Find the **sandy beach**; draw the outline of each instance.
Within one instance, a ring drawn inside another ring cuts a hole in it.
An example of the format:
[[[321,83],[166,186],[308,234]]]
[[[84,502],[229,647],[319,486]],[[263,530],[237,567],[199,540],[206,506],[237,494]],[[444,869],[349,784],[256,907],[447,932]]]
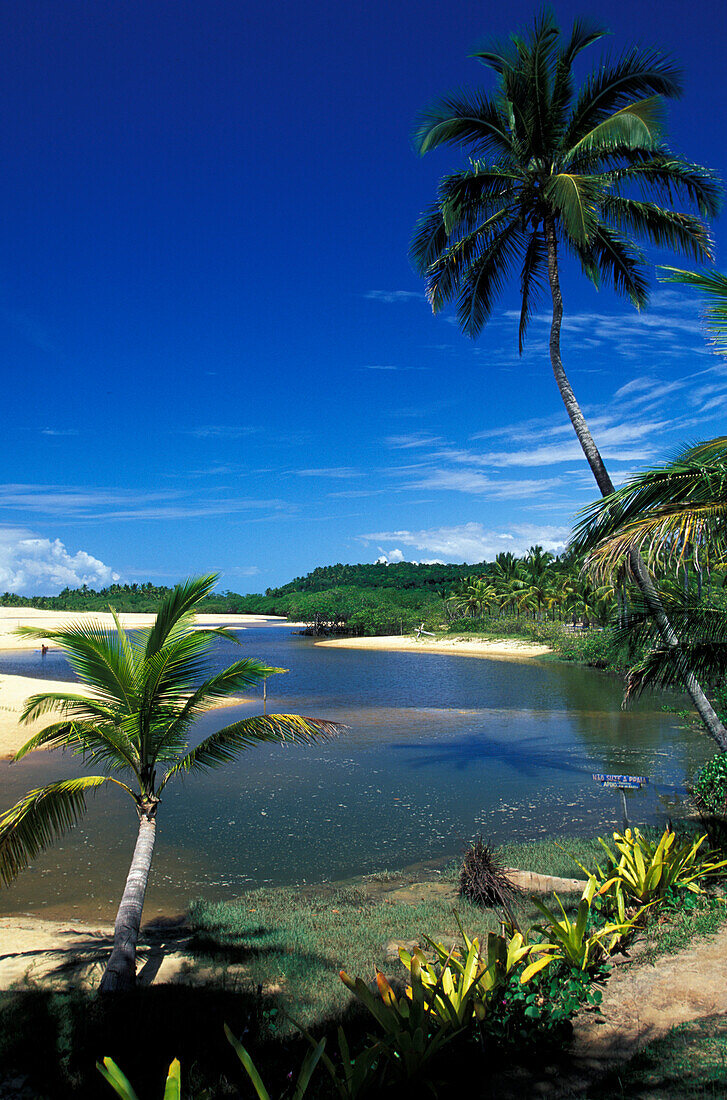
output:
[[[412,651],[487,658],[516,660],[540,657],[553,652],[548,646],[529,643],[512,639],[492,640],[486,639],[454,638],[418,639],[413,636],[394,636],[338,638],[317,642],[316,645],[326,647],[397,651]]]
[[[50,630],[64,628],[77,623],[93,621],[114,629],[113,616],[107,612],[75,612],[49,611],[31,608],[0,607],[0,650],[38,650],[43,639],[25,638],[14,633],[18,627],[27,626]],[[242,629],[246,626],[268,622],[285,622],[283,618],[270,616],[209,614],[195,616],[198,626],[218,627],[225,626],[236,629]],[[151,626],[154,621],[155,613],[139,614],[121,613],[119,617],[123,627],[130,630]],[[47,645],[52,646],[50,639],[45,639]]]
[[[0,759],[8,759],[36,732],[50,721],[47,716],[35,723],[19,726],[19,717],[27,697],[42,691],[73,691],[80,694],[86,693],[82,687],[68,682],[13,675],[0,675]],[[114,628],[113,617],[108,613],[86,612],[55,612],[26,608],[0,607],[0,651],[39,650],[42,640],[18,636],[13,633],[19,626],[34,626],[50,630],[85,621],[99,622],[108,627]],[[196,617],[199,626],[228,626],[237,630],[257,623],[285,621],[271,617],[247,615],[209,615]],[[119,619],[127,630],[152,625],[155,614],[122,614]],[[241,697],[232,697],[217,705],[221,707],[235,706],[244,701]],[[49,638],[46,642],[52,649],[53,643]]]

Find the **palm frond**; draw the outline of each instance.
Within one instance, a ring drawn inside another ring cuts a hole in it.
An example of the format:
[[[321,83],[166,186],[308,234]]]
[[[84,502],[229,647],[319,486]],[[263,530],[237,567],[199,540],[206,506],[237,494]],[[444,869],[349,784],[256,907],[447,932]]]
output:
[[[683,284],[699,290],[707,304],[704,313],[709,332],[716,349],[720,354],[727,355],[727,275],[715,270],[707,270],[700,272],[692,272],[664,266],[661,270],[668,273],[662,277],[663,281]],[[701,457],[705,457],[704,450]]]
[[[409,249],[410,260],[418,274],[424,277],[432,263],[442,254],[448,244],[448,236],[445,226],[440,203],[438,202],[428,208],[418,220],[415,226]]]
[[[211,592],[218,578],[218,574],[209,574],[196,578],[192,578],[174,587],[161,603],[153,626],[148,630],[145,653],[149,658],[160,649],[170,633],[183,619],[189,619],[203,598]]]
[[[531,235],[526,249],[521,272],[521,307],[518,336],[519,340],[519,350],[522,355],[527,328],[543,287],[547,254],[545,242],[543,234],[536,228]]]
[[[75,824],[86,808],[86,793],[110,781],[105,777],[91,776],[54,783],[28,792],[17,804],[0,816],[0,879],[9,886],[21,871],[42,851]]]
[[[95,715],[87,719],[80,716],[71,719],[67,717],[48,724],[17,751],[12,760],[18,761],[31,752],[41,748],[70,750],[76,755],[82,755],[86,764],[101,764],[111,770],[128,770],[137,776],[140,771],[138,740],[132,737],[124,726],[113,721],[100,721]]]
[[[727,437],[721,437],[695,448],[688,449],[671,462],[637,475],[620,489],[584,509],[571,543],[575,553],[588,554],[589,568],[601,574],[613,568],[631,548],[637,548],[650,559],[681,563],[688,557],[704,553],[704,544],[721,545],[724,541],[724,523],[727,516]]]
[[[459,292],[457,310],[460,327],[470,337],[475,338],[488,320],[497,297],[503,290],[511,269],[524,247],[524,241],[520,218],[516,217],[502,227],[464,272],[464,276],[458,284]]]
[[[489,154],[508,155],[512,154],[512,140],[505,122],[501,116],[497,103],[478,91],[462,90],[442,98],[421,113],[412,138],[415,150],[421,155],[444,144],[460,144],[469,146],[476,157],[485,157]]]
[[[568,151],[564,158],[564,164],[567,165],[580,155],[586,153],[601,155],[609,150],[635,149],[646,152],[651,151],[660,144],[664,128],[665,114],[662,98],[654,96],[626,105],[599,123],[581,137]]]
[[[338,723],[288,714],[273,714],[275,715],[250,717],[228,726],[207,737],[195,748],[191,750],[169,770],[159,788],[160,791],[172,776],[190,771],[216,767],[235,759],[240,752],[259,744],[269,743],[310,745],[327,741],[340,733],[344,727]]]
[[[471,169],[444,177],[439,188],[440,206],[445,229],[449,238],[454,233],[469,233],[489,215],[512,205],[517,195],[516,186],[523,181],[519,173],[479,161],[474,161]]]
[[[648,302],[649,285],[644,270],[642,254],[632,241],[628,240],[602,222],[596,229],[587,249],[588,259],[596,265],[600,276],[610,282],[617,294],[625,296],[638,308],[643,308]]]
[[[581,176],[575,173],[561,172],[550,176],[543,190],[544,195],[549,204],[556,210],[564,230],[572,241],[578,245],[588,246],[599,224],[600,209],[606,189],[604,180],[600,177]]]
[[[658,156],[624,165],[614,165],[609,172],[609,177],[618,193],[623,184],[636,185],[647,199],[654,201],[660,198],[665,202],[687,201],[693,204],[701,217],[716,217],[721,209],[723,193],[720,180],[711,170],[675,157],[668,153],[662,153]]]
[[[152,753],[152,767],[159,760],[167,759],[186,734],[192,720],[218,702],[236,693],[256,686],[270,675],[283,673],[288,670],[263,665],[255,661],[247,659],[235,663],[200,685],[186,701],[176,717],[162,728],[160,736],[155,737]]]
[[[32,637],[46,637],[61,649],[80,680],[95,689],[96,698],[103,703],[117,702],[131,709],[133,703],[135,686],[133,668],[129,665],[123,643],[114,631],[108,630],[97,621],[80,620],[64,628],[38,633],[38,628],[18,628],[17,633]]]
[[[705,224],[696,216],[662,208],[650,202],[643,202],[617,195],[605,197],[603,204],[603,213],[621,232],[627,230],[649,240],[658,247],[689,254],[699,261],[712,256],[712,242]]]
[[[471,232],[451,241],[436,261],[432,263],[427,273],[426,294],[433,311],[437,312],[448,302],[453,300],[461,291],[473,266],[487,251],[513,218],[514,210],[511,208],[497,211],[474,228]]]
[[[633,102],[654,96],[677,98],[681,92],[681,80],[679,70],[672,61],[657,51],[635,48],[624,53],[621,57],[600,66],[585,82],[573,109],[569,126],[563,142],[566,148],[571,148],[600,123],[622,108]]]

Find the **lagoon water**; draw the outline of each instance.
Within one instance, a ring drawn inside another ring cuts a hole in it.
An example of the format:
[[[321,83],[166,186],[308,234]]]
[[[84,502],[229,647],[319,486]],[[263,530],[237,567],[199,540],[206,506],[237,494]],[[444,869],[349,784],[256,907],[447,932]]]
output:
[[[158,840],[144,917],[181,912],[194,896],[228,898],[251,886],[339,879],[457,855],[464,841],[479,833],[494,841],[534,838],[548,833],[589,834],[621,824],[618,791],[600,789],[592,780],[593,771],[648,775],[650,787],[628,796],[634,824],[658,822],[679,814],[686,781],[711,753],[709,739],[686,729],[656,696],[625,712],[620,709],[622,690],[617,677],[555,661],[494,660],[434,654],[321,648],[281,624],[250,627],[240,634],[244,649],[220,639],[214,656],[221,668],[245,655],[291,671],[268,680],[268,710],[335,719],[350,727],[337,741],[314,748],[264,746],[247,751],[232,765],[169,785],[159,812]],[[10,889],[0,890],[0,912],[105,920],[113,916],[128,868],[136,833],[134,807],[119,791],[103,790],[93,798],[84,822],[35,862]],[[38,753],[15,765],[0,761],[0,808],[8,807],[32,787],[77,773],[78,761],[70,755]],[[0,672],[71,679],[71,672],[59,654],[0,654]],[[200,738],[242,716],[262,712],[261,698],[204,716],[195,729]]]

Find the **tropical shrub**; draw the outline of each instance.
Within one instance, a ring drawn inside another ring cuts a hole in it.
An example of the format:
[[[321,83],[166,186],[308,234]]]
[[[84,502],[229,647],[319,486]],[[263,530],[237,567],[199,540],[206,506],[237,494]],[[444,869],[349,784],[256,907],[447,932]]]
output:
[[[692,789],[693,796],[699,807],[711,814],[718,815],[727,815],[727,753],[719,752],[705,764],[696,777]]]
[[[544,1036],[561,1033],[572,1018],[584,1005],[597,1011],[602,999],[601,987],[607,976],[607,969],[596,975],[551,959],[548,967],[523,984],[517,975],[512,976],[498,996],[497,1011],[490,1014],[483,1025],[487,1035],[500,1044],[516,1045],[519,1050],[523,1043],[531,1044],[542,1040]]]
[[[460,926],[463,943],[462,949],[450,948],[428,937],[424,939],[436,956],[434,963],[430,963],[421,950],[417,949],[411,954],[403,949],[399,951],[401,961],[412,975],[416,966],[424,987],[424,995],[429,1011],[442,1028],[461,1028],[475,1019],[484,1020],[495,996],[517,970],[521,970],[520,981],[527,982],[531,973],[549,961],[522,968],[535,945],[526,943],[522,933],[514,930],[510,936],[489,933],[481,948],[479,938],[469,939]],[[406,995],[413,996],[410,986]]]
[[[344,970],[340,972],[341,980],[368,1010],[383,1031],[383,1036],[370,1036],[371,1040],[378,1045],[394,1074],[409,1079],[420,1076],[432,1060],[457,1033],[454,1029],[440,1026],[439,1017],[432,1012],[429,1005],[432,995],[426,993],[419,960],[415,958],[412,962],[410,986],[405,994],[398,996],[382,972],[376,971],[377,996],[361,978],[352,979]],[[444,999],[447,995],[442,990],[440,981],[439,991]],[[457,1015],[452,1005],[451,1016]]]
[[[597,879],[591,875],[587,883],[578,906],[575,920],[571,920],[557,894],[554,895],[560,909],[560,916],[535,897],[531,900],[545,918],[545,924],[536,926],[536,930],[546,937],[546,942],[539,946],[551,959],[562,961],[571,967],[594,976],[603,976],[606,961],[620,943],[630,934],[641,911],[629,920],[607,923],[592,931],[591,907],[599,885]]]
[[[619,890],[632,902],[644,907],[664,898],[669,891],[689,891],[696,894],[703,892],[702,884],[721,875],[727,867],[727,859],[719,859],[716,852],[700,849],[707,838],[705,834],[693,842],[688,839],[678,841],[675,832],[667,827],[658,842],[651,841],[636,828],[613,834],[616,853],[599,837],[600,842],[606,852],[607,862],[604,868],[598,866],[595,878],[599,884],[599,892],[603,897],[617,899]]]

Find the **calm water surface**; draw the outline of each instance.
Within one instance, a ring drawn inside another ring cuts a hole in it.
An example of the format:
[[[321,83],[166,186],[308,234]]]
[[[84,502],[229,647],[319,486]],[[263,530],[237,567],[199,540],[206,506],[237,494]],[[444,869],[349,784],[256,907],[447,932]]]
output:
[[[657,698],[622,712],[620,681],[603,673],[555,662],[505,661],[439,655],[320,648],[279,624],[248,628],[241,635],[245,649],[220,640],[215,654],[221,668],[244,654],[291,671],[268,681],[268,708],[343,721],[351,728],[338,740],[321,748],[261,747],[245,752],[237,762],[217,771],[170,785],[159,812],[158,842],[145,913],[180,912],[194,895],[226,898],[249,886],[335,879],[457,854],[464,840],[478,832],[495,841],[533,838],[550,832],[589,833],[619,824],[618,792],[597,788],[590,775],[599,771],[648,775],[651,787],[628,797],[634,823],[656,822],[679,812],[685,781],[711,753],[706,738],[683,729]],[[48,916],[109,917],[115,912],[135,840],[135,814],[127,798],[105,789],[90,799],[90,811],[82,823],[0,895],[0,912],[36,912]],[[0,807],[11,805],[29,788],[77,773],[78,762],[67,755],[40,753],[16,765],[0,762]],[[0,671],[72,680],[69,668],[57,653],[0,655]],[[211,713],[197,723],[198,737],[263,708],[259,698],[239,707]]]

